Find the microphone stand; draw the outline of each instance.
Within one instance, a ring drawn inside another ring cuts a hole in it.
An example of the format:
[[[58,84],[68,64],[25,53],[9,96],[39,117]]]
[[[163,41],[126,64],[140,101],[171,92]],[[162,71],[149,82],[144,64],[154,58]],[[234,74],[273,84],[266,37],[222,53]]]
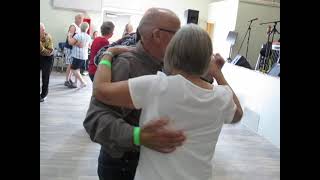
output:
[[[265,64],[266,66],[268,62],[267,61],[269,58],[271,54],[272,46],[272,45],[274,38],[275,33],[281,34],[280,33],[276,28],[277,24],[278,23],[281,21],[274,21],[272,22],[260,23],[260,25],[267,24],[269,24],[274,23],[273,28],[269,34],[268,32],[268,38],[266,46],[266,53],[264,58],[263,59],[263,65],[262,63],[263,69],[265,69]],[[269,47],[270,37],[271,33],[272,34],[271,43],[271,44]],[[268,71],[268,69],[265,70]]]
[[[231,58],[232,48],[232,44],[230,47],[229,58],[228,56],[227,60],[229,63],[233,60]]]
[[[247,59],[248,50],[250,38],[251,26],[252,22],[258,19],[257,18],[253,19],[249,21],[250,23],[243,39],[241,43],[240,47],[238,51],[238,55],[241,49],[245,39],[246,39],[247,34],[250,34],[248,35],[247,44],[246,53],[245,58]]]

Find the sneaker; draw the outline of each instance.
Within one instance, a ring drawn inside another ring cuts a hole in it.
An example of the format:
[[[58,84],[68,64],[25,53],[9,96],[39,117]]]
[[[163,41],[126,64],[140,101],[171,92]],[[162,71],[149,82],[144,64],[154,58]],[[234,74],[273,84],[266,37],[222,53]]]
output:
[[[65,81],[64,84],[64,86],[69,86],[70,85],[70,81]]]
[[[71,85],[70,83],[68,87],[71,88],[77,88],[77,85],[75,83],[71,83]]]
[[[83,88],[87,86],[87,85],[88,84],[84,83],[80,85],[80,88]]]
[[[87,76],[88,74],[89,73],[85,71],[80,74],[83,76]]]
[[[70,79],[69,82],[71,83],[75,83]]]

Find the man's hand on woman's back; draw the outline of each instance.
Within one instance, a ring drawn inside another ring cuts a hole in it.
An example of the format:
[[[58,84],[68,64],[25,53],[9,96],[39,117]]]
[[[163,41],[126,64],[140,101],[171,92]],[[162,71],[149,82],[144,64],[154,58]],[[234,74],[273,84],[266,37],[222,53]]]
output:
[[[176,148],[177,147],[182,145],[186,138],[182,131],[180,130],[174,130],[166,128],[164,127],[168,124],[169,120],[165,119],[160,119],[158,120],[154,120],[149,122],[145,125],[141,127],[141,145],[162,153],[168,153],[173,152]]]

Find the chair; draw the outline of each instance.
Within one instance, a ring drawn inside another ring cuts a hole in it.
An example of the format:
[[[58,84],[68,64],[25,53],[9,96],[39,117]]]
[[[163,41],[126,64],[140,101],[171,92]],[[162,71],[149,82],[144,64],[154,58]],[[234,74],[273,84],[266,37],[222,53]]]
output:
[[[55,48],[54,53],[54,59],[55,63],[54,67],[55,67],[57,71],[63,72],[64,71],[65,63],[65,56],[64,52],[65,42],[61,42],[59,43],[58,44],[58,48],[59,49]]]

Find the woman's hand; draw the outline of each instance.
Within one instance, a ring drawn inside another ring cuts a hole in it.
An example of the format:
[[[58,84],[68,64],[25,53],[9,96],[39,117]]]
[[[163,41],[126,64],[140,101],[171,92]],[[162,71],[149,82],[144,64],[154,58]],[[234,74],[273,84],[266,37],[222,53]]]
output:
[[[213,54],[210,64],[209,70],[209,74],[214,78],[216,79],[216,78],[222,74],[221,70],[225,62],[225,61],[218,52],[217,54]]]
[[[114,47],[109,47],[105,53],[103,54],[102,59],[107,59],[111,62],[113,59],[113,57],[125,52],[129,52],[134,50],[133,49],[132,47],[124,46],[116,46]],[[111,54],[107,53],[110,52],[111,52]]]
[[[215,62],[218,68],[221,70],[225,63],[225,61],[218,52],[217,54],[213,54],[213,59]]]
[[[165,128],[168,123],[169,123],[169,119],[165,118],[159,118],[161,119],[151,121],[141,127],[140,141],[142,145],[153,150],[163,153],[170,153],[176,150],[177,147],[181,146],[186,139],[186,137],[183,132],[184,131],[178,130]]]

